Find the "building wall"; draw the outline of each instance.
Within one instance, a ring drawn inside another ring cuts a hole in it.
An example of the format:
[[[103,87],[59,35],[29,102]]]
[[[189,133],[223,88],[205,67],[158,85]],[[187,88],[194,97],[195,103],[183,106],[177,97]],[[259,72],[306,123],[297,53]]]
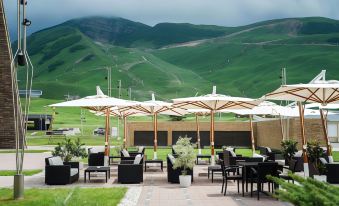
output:
[[[6,22],[3,5],[3,1],[0,0],[0,85],[0,145],[0,149],[15,148],[15,133],[14,129],[13,106],[13,98],[11,76],[11,66],[10,68],[11,60],[11,50],[9,42],[9,38],[6,25]]]
[[[282,136],[280,120],[270,120],[268,121],[253,122],[255,140],[256,146],[265,146],[278,149],[280,148],[280,144],[282,140]],[[187,122],[180,121],[176,122],[158,122],[158,131],[168,131],[168,145],[172,145],[172,131],[196,131],[196,126],[195,122]],[[320,119],[305,119],[305,132],[307,140],[317,139],[324,145],[322,125]],[[295,118],[288,121],[284,119],[282,122],[284,130],[285,138],[289,138],[297,140],[299,143],[299,149],[301,149],[301,142],[300,123],[299,118]],[[127,146],[133,146],[134,140],[134,131],[153,131],[153,126],[152,122],[129,122],[127,125]],[[250,131],[249,122],[215,122],[215,131]],[[200,131],[210,131],[210,122],[200,122]],[[289,132],[288,133],[287,128],[289,128]]]

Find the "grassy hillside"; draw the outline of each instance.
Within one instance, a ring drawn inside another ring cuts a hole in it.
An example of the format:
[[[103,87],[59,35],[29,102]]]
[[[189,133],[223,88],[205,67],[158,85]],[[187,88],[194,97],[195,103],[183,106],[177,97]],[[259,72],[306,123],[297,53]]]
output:
[[[243,96],[258,97],[280,86],[280,68],[287,67],[288,83],[307,82],[323,69],[328,70],[328,79],[338,79],[339,32],[339,21],[323,18],[306,18],[274,20],[234,28],[215,26],[163,23],[153,27],[121,18],[111,18],[93,17],[73,20],[35,33],[29,37],[29,51],[35,66],[34,89],[43,89],[43,98],[52,99],[63,99],[66,94],[83,96],[93,94],[96,85],[100,85],[105,93],[107,89],[107,67],[112,68],[112,95],[118,96],[117,81],[122,79],[122,98],[128,98],[127,89],[132,87],[132,99],[141,100],[149,99],[151,92],[156,92],[157,98],[166,100],[175,97],[188,96],[210,92],[212,85],[217,85],[220,93]],[[22,71],[18,79],[24,80]]]

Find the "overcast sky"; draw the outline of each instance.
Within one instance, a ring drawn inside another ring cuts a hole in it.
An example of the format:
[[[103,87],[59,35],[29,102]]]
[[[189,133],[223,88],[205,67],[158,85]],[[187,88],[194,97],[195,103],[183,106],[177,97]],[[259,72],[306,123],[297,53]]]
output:
[[[32,20],[32,25],[30,28],[30,32],[58,24],[70,19],[87,16],[116,16],[144,23],[150,25],[154,25],[160,22],[186,22],[196,24],[209,24],[227,26],[235,26],[248,24],[264,20],[291,17],[321,16],[335,19],[339,19],[339,0],[28,0],[28,8],[27,13],[28,19]],[[9,23],[11,33],[15,31],[16,15],[16,0],[3,0],[5,4],[6,14]]]

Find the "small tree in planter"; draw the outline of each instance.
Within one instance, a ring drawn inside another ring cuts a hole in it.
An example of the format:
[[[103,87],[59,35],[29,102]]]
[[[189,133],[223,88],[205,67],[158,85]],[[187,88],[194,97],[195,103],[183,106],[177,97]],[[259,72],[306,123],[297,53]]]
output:
[[[320,162],[319,158],[324,157],[324,151],[320,146],[320,142],[317,140],[312,140],[314,141],[309,141],[307,144],[307,153],[309,160],[310,164],[314,165],[313,166],[312,168],[310,167],[311,176],[324,173],[325,168]],[[312,171],[311,173],[311,169],[315,169],[315,171]]]
[[[57,145],[52,153],[53,156],[60,156],[63,160],[64,162],[68,162],[72,160],[74,158],[84,158],[88,156],[85,148],[84,147],[85,144],[81,143],[80,139],[78,138],[73,142],[70,138],[66,138],[65,140]]]
[[[190,142],[191,138],[185,137],[184,138],[180,137],[176,143],[176,145],[174,145],[174,149],[176,152],[178,156],[175,161],[174,166],[173,164],[173,169],[182,168],[182,175],[179,176],[180,185],[184,187],[187,187],[191,185],[191,175],[187,175],[187,170],[189,169],[193,169],[195,163],[196,155],[194,149],[195,145]]]
[[[299,143],[293,140],[285,140],[281,142],[282,152],[283,155],[285,160],[285,165],[288,165],[290,160],[292,159],[295,154],[298,150],[297,149],[297,144]]]

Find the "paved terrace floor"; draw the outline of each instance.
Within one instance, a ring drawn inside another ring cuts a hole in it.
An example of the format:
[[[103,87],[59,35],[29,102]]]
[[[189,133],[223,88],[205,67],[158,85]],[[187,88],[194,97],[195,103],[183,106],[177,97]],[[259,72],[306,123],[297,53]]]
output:
[[[179,184],[172,184],[167,182],[167,174],[166,167],[162,173],[159,167],[151,167],[144,174],[144,182],[140,184],[123,185],[117,183],[117,165],[111,165],[111,177],[106,184],[104,176],[100,174],[92,174],[90,182],[84,183],[84,173],[81,169],[79,181],[73,184],[64,186],[49,186],[44,184],[44,172],[30,177],[25,177],[25,188],[51,188],[74,187],[108,187],[127,186],[129,190],[121,205],[126,205],[130,206],[134,205],[143,206],[166,206],[172,205],[176,206],[187,205],[201,206],[216,205],[224,205],[231,206],[235,205],[244,206],[248,205],[255,206],[273,205],[280,206],[291,205],[280,201],[268,196],[262,194],[259,202],[255,197],[251,198],[248,192],[244,197],[237,193],[236,183],[231,180],[228,184],[228,192],[225,197],[220,193],[221,189],[221,175],[215,175],[215,181],[213,184],[207,177],[207,165],[203,165],[195,166],[194,171],[194,181],[191,187],[187,188],[180,188]],[[51,155],[48,153],[39,153],[37,154],[26,154],[24,166],[24,169],[33,169],[44,168],[44,158]],[[15,154],[0,154],[0,159],[1,165],[0,170],[7,169],[14,169],[14,163]],[[13,181],[13,177],[0,177],[0,187],[12,187]]]

